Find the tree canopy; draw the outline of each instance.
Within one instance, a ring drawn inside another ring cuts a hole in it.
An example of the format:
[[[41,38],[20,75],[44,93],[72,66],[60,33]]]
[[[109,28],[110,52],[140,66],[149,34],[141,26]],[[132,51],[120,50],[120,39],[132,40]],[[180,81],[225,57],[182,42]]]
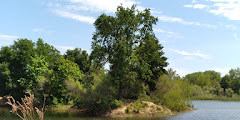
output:
[[[92,48],[93,50],[91,55],[93,59],[93,64],[99,66],[103,66],[106,62],[110,62],[110,69],[109,73],[112,79],[112,82],[116,88],[118,92],[118,98],[121,99],[123,95],[124,90],[132,81],[139,82],[139,86],[142,83],[148,85],[151,90],[155,89],[157,79],[161,74],[165,73],[165,67],[169,64],[166,62],[167,58],[163,56],[162,46],[159,43],[153,32],[152,25],[156,23],[158,19],[152,16],[149,9],[145,9],[145,10],[141,12],[137,10],[135,5],[130,8],[125,8],[120,5],[117,9],[116,16],[109,16],[105,14],[100,15],[94,24],[96,30],[93,36]]]

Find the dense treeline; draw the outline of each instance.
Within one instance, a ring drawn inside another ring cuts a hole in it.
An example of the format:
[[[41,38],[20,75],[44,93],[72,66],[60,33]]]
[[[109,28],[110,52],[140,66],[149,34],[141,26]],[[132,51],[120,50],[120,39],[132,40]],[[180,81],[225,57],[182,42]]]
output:
[[[11,95],[18,99],[23,96],[25,91],[29,91],[35,95],[37,99],[37,103],[41,103],[43,95],[47,96],[47,105],[58,105],[71,104],[95,114],[105,112],[120,106],[124,100],[129,99],[134,100],[141,99],[153,101],[156,103],[165,105],[171,109],[176,111],[180,111],[186,109],[186,103],[191,95],[191,87],[187,80],[181,79],[172,69],[166,70],[168,64],[164,56],[163,47],[159,42],[154,33],[152,26],[159,20],[150,14],[150,10],[146,9],[141,12],[135,9],[136,5],[129,8],[124,8],[120,5],[117,9],[116,16],[109,16],[105,14],[100,15],[94,24],[96,30],[93,35],[92,48],[92,52],[90,55],[84,50],[77,48],[73,50],[69,50],[63,55],[55,48],[40,39],[35,43],[27,39],[20,39],[15,41],[13,45],[2,47],[0,51],[0,96]],[[103,70],[106,63],[111,65],[109,70]]]
[[[217,100],[215,99],[224,100],[240,100],[240,69],[238,68],[236,69],[231,69],[228,74],[222,77],[221,77],[220,73],[213,71],[198,72],[186,75],[184,78],[186,80],[190,82],[193,86],[192,85],[192,90],[193,94],[192,95],[193,99],[210,99]]]

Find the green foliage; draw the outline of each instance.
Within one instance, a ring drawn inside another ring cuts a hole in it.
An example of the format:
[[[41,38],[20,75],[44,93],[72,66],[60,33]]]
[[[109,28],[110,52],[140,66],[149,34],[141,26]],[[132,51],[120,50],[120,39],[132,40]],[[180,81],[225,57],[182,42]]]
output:
[[[36,48],[36,55],[39,56],[44,57],[45,61],[49,63],[50,64],[49,67],[51,67],[56,60],[57,62],[59,55],[60,57],[60,53],[57,49],[50,45],[46,43],[45,44],[43,40],[39,38],[37,42],[36,43],[35,50]]]
[[[35,57],[31,57],[31,62],[29,64],[28,63],[26,68],[27,74],[27,79],[24,79],[22,78],[17,81],[20,83],[21,87],[22,86],[28,90],[29,91],[33,90],[34,92],[34,89],[43,89],[43,86],[46,81],[46,78],[43,76],[47,74],[48,70],[48,64],[43,57],[39,56],[41,57],[36,56]]]
[[[145,108],[146,106],[147,108],[147,103],[142,103],[144,102],[138,100],[133,103],[127,106],[126,110],[124,111],[128,114],[135,113],[135,114],[140,113],[141,109]]]
[[[8,89],[12,86],[8,83],[11,81],[10,70],[8,68],[9,64],[5,62],[1,63],[0,64],[0,89],[1,87],[0,92],[0,96],[2,96],[7,95]]]
[[[215,83],[213,82],[220,82],[221,79],[220,74],[220,73],[213,71],[207,71],[203,72],[198,72],[186,75],[184,78],[190,82],[191,84],[198,85],[202,87],[207,86],[211,86],[211,85]]]
[[[65,98],[68,91],[67,90],[66,86],[65,81],[71,81],[71,80],[77,83],[79,82],[81,83],[85,83],[82,80],[84,76],[82,71],[81,71],[76,63],[70,61],[65,59],[62,57],[60,57],[58,61],[56,61],[54,65],[53,72],[52,76],[50,77],[51,93],[52,95],[58,99],[59,99],[59,102],[67,103],[68,101],[69,100]],[[64,100],[61,100],[62,99]]]
[[[225,89],[229,88],[231,83],[231,79],[229,75],[225,75],[221,80],[220,85],[221,83],[221,86],[224,90],[225,92]]]
[[[108,16],[105,14],[100,15],[98,19],[94,23],[96,30],[93,37],[92,47],[93,51],[92,52],[91,57],[93,61],[93,65],[102,67],[107,61],[111,64],[109,73],[111,77],[111,81],[113,85],[116,89],[118,93],[118,99],[121,99],[123,97],[130,96],[130,98],[135,97],[143,93],[137,91],[143,91],[144,87],[142,84],[143,83],[149,86],[150,90],[154,90],[158,77],[165,72],[164,66],[165,68],[168,64],[165,62],[167,58],[163,57],[162,47],[159,43],[153,32],[152,25],[157,23],[157,18],[151,16],[150,10],[146,9],[142,12],[137,11],[135,4],[130,8],[124,8],[121,6],[117,7],[116,17]],[[129,87],[136,86],[136,83],[138,87],[133,89],[141,89],[136,91],[138,93],[130,92],[135,94],[133,95],[126,95]]]
[[[231,69],[228,74],[221,78],[219,73],[212,71],[199,72],[186,75],[184,79],[188,80],[192,85],[193,83],[193,91],[192,98],[195,99],[205,99],[216,100],[214,99],[223,100],[237,100],[240,98],[239,93],[240,87],[240,69],[238,68],[236,69]]]
[[[81,50],[80,48],[76,48],[73,50],[67,50],[66,55],[65,53],[64,58],[69,60],[78,64],[80,69],[81,70],[85,73],[89,72],[90,68],[90,62],[88,54],[86,50]]]
[[[186,110],[187,104],[185,103],[189,101],[192,94],[192,87],[188,81],[184,80],[180,80],[178,79],[179,77],[174,74],[169,74],[171,75],[164,75],[159,78],[156,88],[156,92],[155,90],[151,95],[151,96],[155,103],[160,103],[165,105],[169,108],[174,111],[181,111]],[[171,73],[173,73],[172,71]]]
[[[114,102],[112,106],[113,109],[116,108],[122,107],[123,106],[123,102],[120,100],[114,100]]]

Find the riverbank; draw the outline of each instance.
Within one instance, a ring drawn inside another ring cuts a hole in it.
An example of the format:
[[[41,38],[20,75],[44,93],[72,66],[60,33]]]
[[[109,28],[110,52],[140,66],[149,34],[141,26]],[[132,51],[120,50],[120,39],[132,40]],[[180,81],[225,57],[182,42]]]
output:
[[[103,114],[99,116],[106,117],[118,118],[121,117],[142,117],[140,118],[149,117],[167,117],[179,114],[180,113],[188,111],[195,110],[194,108],[190,107],[186,107],[185,111],[175,112],[177,111],[171,111],[170,109],[163,105],[158,105],[148,101],[142,101],[139,100],[135,101],[122,103],[124,104],[120,107],[112,110],[104,114]],[[93,116],[88,114],[86,114],[84,109],[80,109],[73,107],[70,105],[61,105],[63,106],[53,107],[49,107],[47,111],[47,113],[53,114],[66,113],[74,115],[83,116]]]
[[[207,100],[222,101],[240,101],[240,96],[238,95],[230,97],[224,96],[210,95],[203,96],[205,95],[201,96],[195,96],[190,99],[193,100]]]
[[[153,103],[153,102],[137,100],[138,101],[133,101],[127,102],[125,101],[121,107],[114,109],[104,114],[103,114],[99,116],[106,117],[118,118],[121,117],[139,117],[143,118],[148,117],[167,117],[171,116],[176,115],[181,112],[171,111],[170,109],[163,105],[158,105]],[[70,116],[89,117],[93,116],[94,115],[87,114],[85,110],[83,109],[79,109],[76,107],[71,106],[73,105],[58,105],[60,106],[55,106],[47,107],[46,111],[46,115],[56,116],[61,115]],[[194,110],[193,108],[189,107],[187,107],[185,111],[180,111],[182,112]],[[5,105],[2,99],[1,101],[2,105]]]
[[[167,116],[176,115],[171,110],[163,106],[154,104],[153,102],[141,101],[136,101],[134,102],[133,102],[126,104],[119,108],[113,110],[108,114],[105,116],[116,117],[142,117],[161,116]]]
[[[195,110],[194,108],[190,107],[186,107],[185,111],[178,112],[174,111],[171,111],[170,109],[163,105],[159,105],[152,103],[154,102],[144,101],[137,101],[133,102],[126,104],[123,106],[119,108],[112,110],[111,113],[107,114],[107,116],[112,117],[166,117],[176,115],[179,113],[188,111]]]

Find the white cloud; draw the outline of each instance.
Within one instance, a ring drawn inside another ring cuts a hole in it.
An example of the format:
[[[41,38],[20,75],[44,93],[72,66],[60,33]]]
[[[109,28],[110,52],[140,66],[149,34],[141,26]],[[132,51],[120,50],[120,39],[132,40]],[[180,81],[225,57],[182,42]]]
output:
[[[86,16],[78,14],[73,13],[66,11],[60,10],[56,10],[53,12],[60,16],[73,19],[81,22],[85,22],[91,24],[93,24],[95,20],[95,18],[88,16]]]
[[[116,12],[117,6],[121,5],[121,4],[125,7],[130,7],[134,4],[136,4],[138,3],[132,0],[66,0],[64,3],[63,1],[49,2],[47,5],[55,14],[62,17],[69,18],[80,21],[81,22],[85,22],[91,24],[93,24],[96,19],[90,15],[93,13],[99,12],[112,13]],[[145,8],[141,6],[137,6],[137,9],[142,10]]]
[[[14,40],[19,38],[20,37],[9,35],[0,34],[0,40]]]
[[[194,5],[184,5],[184,7],[191,8],[202,9],[207,7],[207,5],[201,4],[198,4]]]
[[[179,38],[183,38],[183,36],[181,34],[173,32],[166,31],[162,29],[158,28],[153,30],[156,32],[157,32],[161,33],[166,34],[167,37]]]
[[[137,4],[137,2],[132,0],[68,0],[72,3],[75,4],[74,9],[78,8],[82,10],[95,12],[104,11],[102,12],[114,13],[116,10],[117,6],[121,5],[121,4],[125,7],[130,7],[134,4]],[[77,7],[76,5],[77,3]]]
[[[61,52],[61,54],[65,54],[67,50],[73,50],[78,47],[70,46],[65,46],[57,45],[53,45],[55,48]],[[91,52],[91,50],[83,49],[81,47],[82,50],[86,50],[89,55]]]
[[[207,7],[208,8],[207,11],[215,15],[222,16],[223,16],[229,19],[230,20],[240,20],[240,0],[204,0],[209,3],[208,4],[208,5],[201,4],[191,5],[193,6],[189,5],[185,5],[184,7],[197,8],[202,9]]]
[[[208,12],[212,13],[216,15],[220,15],[225,17],[231,20],[240,20],[240,1],[237,1],[233,2],[233,0],[225,0],[219,1],[215,1],[211,0],[214,2],[215,2],[214,5],[215,8],[218,8],[216,9],[213,9]],[[222,2],[223,1],[225,2]]]
[[[207,7],[207,5],[201,4],[197,4],[193,6],[193,8],[202,9]]]
[[[221,73],[221,76],[223,76],[227,74],[228,74],[228,73],[231,68],[229,67],[225,67],[223,68],[213,68],[213,70]]]
[[[182,77],[193,72],[194,71],[189,70],[185,68],[172,68],[177,71],[175,72],[180,75]]]
[[[184,7],[191,8],[194,6],[192,5],[184,5]]]
[[[91,23],[92,24],[95,20],[95,18],[90,16],[85,16],[85,14],[91,15],[93,13],[99,12],[112,13],[116,12],[117,5],[118,6],[122,4],[123,7],[130,7],[134,4],[138,4],[137,7],[137,9],[141,11],[145,9],[145,7],[138,5],[141,3],[134,1],[136,0],[65,0],[68,1],[64,4],[56,3],[49,3],[48,6],[53,9],[54,13],[60,16],[69,18],[83,22]],[[183,19],[179,18],[169,17],[165,15],[162,15],[161,12],[152,10],[150,11],[154,14],[158,14],[159,15],[158,17],[160,21],[169,22],[175,22],[180,23],[186,25],[194,25],[204,27],[212,28],[216,28],[216,26],[214,25],[206,24],[202,24],[198,22],[192,22],[184,21]],[[198,5],[197,8],[199,8],[203,7],[203,5]]]
[[[215,15],[223,16],[229,19],[230,20],[240,20],[240,0],[204,0],[210,3],[209,4],[208,6],[203,4],[188,5],[184,5],[184,7],[195,8],[202,9],[208,7],[207,11]]]
[[[175,17],[171,17],[163,15],[159,15],[161,16],[158,16],[158,18],[160,21],[169,22],[176,23],[180,23],[186,25],[193,25],[203,27],[212,28],[216,28],[216,26],[214,25],[206,24],[202,24],[198,22],[192,22],[184,21],[183,19]]]
[[[196,56],[200,57],[204,59],[212,59],[212,57],[206,54],[198,53],[200,52],[195,52],[193,53],[179,50],[175,49],[167,49],[170,51],[181,55],[192,56]]]
[[[18,39],[20,37],[10,35],[0,34],[0,46],[5,46],[13,44],[13,41]]]

